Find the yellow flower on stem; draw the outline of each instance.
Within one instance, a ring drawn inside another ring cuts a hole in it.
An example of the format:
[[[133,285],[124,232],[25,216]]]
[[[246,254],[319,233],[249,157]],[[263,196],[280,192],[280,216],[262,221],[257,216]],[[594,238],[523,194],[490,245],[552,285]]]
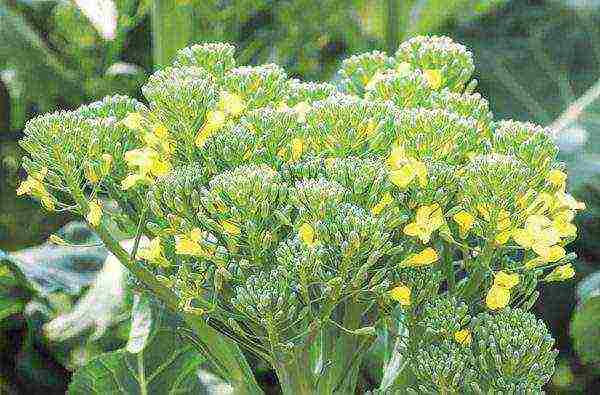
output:
[[[429,243],[432,233],[444,224],[444,218],[441,207],[436,203],[428,206],[421,206],[417,211],[415,221],[406,225],[403,230],[406,235],[418,237],[424,244]]]
[[[420,267],[430,265],[438,261],[439,257],[437,253],[433,248],[429,247],[418,253],[410,256],[402,261],[399,266],[402,267]]]
[[[472,340],[472,336],[470,331],[467,329],[463,329],[454,333],[454,338],[456,342],[462,345],[467,345],[471,344]]]
[[[206,255],[205,249],[201,246],[200,241],[204,238],[204,234],[199,228],[195,228],[187,235],[175,235],[175,253],[180,255],[202,256]]]
[[[575,275],[575,271],[571,263],[559,266],[553,269],[553,271],[544,277],[544,281],[549,282],[558,281],[562,281],[573,278]]]
[[[146,176],[141,174],[135,173],[134,174],[130,174],[124,178],[121,182],[121,189],[123,190],[127,190],[133,187],[139,183],[143,183],[152,181]]]
[[[403,306],[409,306],[411,303],[411,289],[403,284],[399,284],[390,291],[390,297],[394,300],[398,302]]]
[[[41,201],[43,207],[50,211],[54,210],[55,206],[53,198],[44,186],[43,181],[47,174],[48,170],[45,166],[40,171],[28,175],[27,179],[21,182],[16,191],[17,196],[26,195],[30,195],[37,198]]]
[[[372,207],[371,211],[374,215],[378,215],[382,212],[384,208],[393,202],[393,198],[389,192],[386,192],[381,199],[376,205]]]
[[[155,124],[152,129],[153,134],[160,139],[165,139],[169,136],[169,132],[167,128],[164,125],[160,124]]]
[[[291,160],[293,161],[297,161],[302,155],[304,147],[304,144],[303,139],[299,138],[293,138],[291,142]]]
[[[488,308],[492,310],[496,310],[501,309],[507,306],[509,302],[510,298],[510,291],[506,288],[494,285],[490,289],[487,294],[485,302]]]
[[[150,241],[146,247],[139,249],[136,255],[137,259],[142,259],[152,263],[158,264],[164,267],[168,263],[165,258],[163,254],[163,250],[160,237],[155,237]]]
[[[495,272],[493,286],[504,288],[509,290],[515,286],[519,283],[519,275],[515,273],[514,274],[510,274],[503,271],[500,271],[496,273]]]
[[[404,190],[414,179],[418,179],[420,186],[423,187],[427,184],[428,169],[424,163],[409,157],[402,145],[397,145],[392,148],[390,155],[387,160],[388,165],[390,168],[390,181],[395,185]]]
[[[210,137],[224,126],[226,121],[226,114],[222,111],[208,111],[205,123],[199,131],[195,139],[195,144],[199,147],[203,147],[207,139]]]
[[[102,208],[101,203],[97,200],[93,200],[89,202],[89,208],[87,216],[86,214],[86,219],[91,225],[95,227],[99,225],[101,220],[102,214]]]
[[[434,90],[436,90],[440,88],[442,84],[442,74],[440,70],[436,69],[427,69],[423,71],[423,75],[424,75],[430,87]]]
[[[524,228],[514,230],[512,236],[517,244],[526,249],[531,249],[542,258],[544,262],[555,262],[563,258],[566,254],[564,248],[558,245],[561,239],[561,233],[553,226],[553,222],[547,217],[540,215],[533,215],[527,218]]]
[[[299,228],[298,233],[301,240],[309,247],[313,247],[315,243],[315,235],[314,228],[309,224],[307,223],[303,223]]]
[[[549,172],[546,178],[546,180],[552,184],[553,185],[557,187],[562,191],[564,191],[566,187],[567,174],[557,169],[554,169]]]
[[[137,167],[140,176],[144,176],[151,174],[157,177],[167,174],[171,169],[171,165],[166,161],[161,159],[160,154],[155,150],[149,147],[145,147],[128,151],[125,153],[124,158],[129,167]]]
[[[468,212],[463,210],[453,215],[454,222],[458,223],[460,236],[464,239],[473,225],[475,220],[474,216]]]
[[[220,98],[217,107],[221,110],[227,115],[230,115],[235,117],[239,115],[246,109],[246,105],[240,96],[234,93],[231,93],[223,90],[220,94]]]

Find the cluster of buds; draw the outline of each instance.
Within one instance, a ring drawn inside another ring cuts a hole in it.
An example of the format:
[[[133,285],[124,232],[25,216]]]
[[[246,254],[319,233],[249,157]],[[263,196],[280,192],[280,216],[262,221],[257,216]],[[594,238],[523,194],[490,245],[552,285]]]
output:
[[[39,198],[46,208],[71,210],[85,216],[94,228],[101,231],[112,214],[104,213],[102,199],[111,198],[150,240],[134,257],[164,286],[176,293],[181,311],[209,317],[211,323],[259,355],[278,361],[282,355],[301,355],[318,333],[322,345],[320,363],[334,355],[354,360],[352,346],[380,326],[399,337],[406,346],[409,392],[523,392],[539,390],[552,374],[554,354],[546,327],[525,311],[535,302],[537,284],[573,278],[572,255],[564,249],[578,234],[572,218],[586,206],[567,193],[567,177],[549,130],[529,123],[494,121],[487,102],[474,89],[472,54],[446,37],[415,37],[401,45],[394,57],[378,51],[353,57],[343,62],[338,87],[328,83],[308,83],[289,78],[277,65],[236,66],[233,47],[227,44],[202,44],[179,51],[173,65],[156,72],[142,89],[149,105],[116,96],[71,112],[50,114],[28,122],[22,144],[31,157],[24,163],[29,176],[18,191]],[[325,383],[342,370],[330,368]],[[406,331],[397,332],[399,316]]]

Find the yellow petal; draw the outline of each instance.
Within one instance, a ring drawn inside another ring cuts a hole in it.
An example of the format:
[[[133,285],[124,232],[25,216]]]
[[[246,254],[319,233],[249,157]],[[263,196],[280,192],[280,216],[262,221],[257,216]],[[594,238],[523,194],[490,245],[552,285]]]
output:
[[[442,75],[440,70],[434,69],[427,69],[423,71],[423,73],[428,83],[433,90],[435,90],[439,89],[442,84]]]
[[[392,148],[390,155],[387,160],[388,165],[392,170],[396,170],[401,168],[408,160],[404,147],[401,145],[397,145]]]
[[[398,302],[403,306],[409,306],[411,303],[411,289],[405,285],[399,284],[390,291],[390,297],[394,300]]]
[[[567,174],[557,169],[554,169],[549,172],[546,178],[547,181],[563,190],[565,189],[567,177]]]
[[[525,229],[514,229],[512,233],[512,237],[515,242],[522,247],[526,249],[527,249],[531,248],[534,242],[534,238],[531,232]]]
[[[503,245],[507,243],[513,232],[513,230],[512,229],[508,229],[498,233],[495,237],[495,242],[500,245]]]
[[[89,210],[87,215],[86,216],[87,221],[93,226],[98,226],[100,223],[102,215],[102,207],[99,201],[95,200],[89,202]]]
[[[310,247],[312,247],[315,243],[315,233],[313,228],[310,224],[306,223],[302,224],[304,225],[301,225],[298,231],[301,240],[305,243]]]
[[[233,116],[237,116],[243,112],[247,108],[244,102],[240,96],[234,93],[230,93],[226,91],[222,91],[220,95],[220,99],[218,104],[218,108],[219,108],[225,113]]]
[[[422,251],[417,254],[411,256],[400,263],[400,267],[420,267],[430,265],[436,262],[439,258],[438,254],[433,248],[429,247]]]
[[[292,148],[291,161],[297,161],[301,157],[303,152],[304,144],[303,140],[300,138],[295,138],[291,140]]]
[[[154,134],[155,135],[159,138],[161,139],[165,139],[168,137],[169,133],[168,129],[163,125],[161,124],[155,124],[152,130]]]
[[[184,235],[182,236],[176,236],[175,239],[176,240],[175,247],[175,253],[179,255],[201,256],[205,255],[204,249],[202,247],[198,242],[191,239]]]
[[[397,170],[390,171],[390,181],[399,188],[404,189],[409,185],[416,176],[416,172],[414,170],[413,165],[407,164],[401,168]]]
[[[415,222],[413,222],[408,224],[404,227],[403,231],[406,235],[415,237],[422,233],[422,228]]]
[[[510,291],[505,288],[500,287],[496,286],[492,286],[488,292],[486,296],[486,300],[485,301],[488,308],[492,310],[496,310],[501,309],[507,306],[509,302],[510,298]]]
[[[127,190],[133,187],[139,182],[143,182],[147,180],[147,178],[143,175],[135,173],[136,174],[129,174],[126,178],[121,181],[121,189],[123,190]]]
[[[468,345],[472,342],[472,337],[471,333],[468,329],[464,329],[458,331],[454,333],[454,338],[456,342],[462,345]]]
[[[473,225],[475,220],[474,216],[468,212],[463,210],[453,215],[454,220],[459,226],[459,230],[461,237],[465,237],[466,235]]]
[[[494,280],[493,285],[499,287],[505,288],[509,290],[515,286],[519,283],[519,275],[516,273],[510,274],[503,271],[498,271],[494,276]]]

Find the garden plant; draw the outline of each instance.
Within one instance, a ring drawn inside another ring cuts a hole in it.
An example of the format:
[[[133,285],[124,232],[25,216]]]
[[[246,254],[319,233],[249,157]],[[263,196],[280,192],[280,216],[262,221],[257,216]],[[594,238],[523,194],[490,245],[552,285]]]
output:
[[[537,284],[570,279],[575,273],[565,246],[576,238],[577,229],[572,222],[577,211],[586,208],[566,191],[566,174],[550,129],[511,120],[494,120],[485,99],[475,92],[473,56],[466,48],[448,38],[419,36],[402,43],[393,57],[378,51],[353,56],[343,62],[336,84],[291,80],[278,65],[237,66],[232,45],[220,43],[199,44],[180,50],[171,65],[154,73],[142,89],[147,104],[122,96],[113,96],[77,109],[44,115],[27,122],[21,145],[28,155],[23,162],[28,175],[16,193],[33,195],[47,210],[68,211],[84,216],[106,246],[130,272],[132,284],[185,322],[173,330],[190,332],[198,353],[204,354],[216,373],[241,394],[261,393],[246,356],[266,361],[276,372],[283,394],[354,394],[362,362],[375,342],[383,345],[382,379],[374,393],[540,393],[552,375],[557,352],[546,326],[529,311],[538,298]],[[125,250],[109,230],[116,223],[135,230],[133,248]],[[76,373],[72,393],[81,393]]]

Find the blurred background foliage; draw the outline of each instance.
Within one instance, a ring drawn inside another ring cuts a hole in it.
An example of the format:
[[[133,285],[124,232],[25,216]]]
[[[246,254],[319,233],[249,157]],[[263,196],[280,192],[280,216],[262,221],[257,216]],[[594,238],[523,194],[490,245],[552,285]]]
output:
[[[600,0],[319,0],[0,0],[0,250],[14,251],[42,243],[72,218],[43,212],[35,202],[16,198],[14,191],[20,178],[20,152],[16,144],[25,121],[40,113],[71,108],[116,92],[140,98],[140,86],[153,70],[168,62],[175,50],[191,42],[226,41],[237,44],[239,64],[275,62],[285,67],[290,75],[307,80],[336,80],[335,72],[343,58],[364,51],[378,49],[393,52],[402,40],[418,34],[446,34],[470,47],[474,55],[479,88],[497,117],[532,121],[555,128],[563,159],[569,167],[571,188],[578,199],[586,201],[589,209],[579,218],[580,238],[571,248],[580,255],[577,281],[543,293],[536,310],[549,324],[561,350],[560,362],[548,391],[552,393],[591,393],[600,383],[600,217],[600,103],[596,100],[600,93]],[[52,246],[44,243],[41,250],[27,250],[29,263],[19,268],[0,255],[5,264],[0,269],[0,393],[62,393],[74,367],[100,352],[118,349],[127,341],[127,292],[122,291],[123,304],[114,310],[92,313],[107,318],[101,324],[117,328],[108,338],[97,321],[79,329],[68,326],[89,312],[95,293],[105,292],[101,279],[115,283],[116,272],[100,275],[97,282],[81,273],[103,273],[101,266],[86,261],[70,266],[48,260]],[[52,332],[42,331],[42,327],[74,334],[65,338],[52,338]],[[75,278],[81,283],[79,289],[62,286]],[[82,235],[70,228],[66,228],[68,238]],[[263,372],[263,385],[269,386],[269,372]],[[41,285],[37,279],[48,277],[54,280]],[[374,379],[366,366],[365,377]],[[30,268],[46,267],[40,272]]]

